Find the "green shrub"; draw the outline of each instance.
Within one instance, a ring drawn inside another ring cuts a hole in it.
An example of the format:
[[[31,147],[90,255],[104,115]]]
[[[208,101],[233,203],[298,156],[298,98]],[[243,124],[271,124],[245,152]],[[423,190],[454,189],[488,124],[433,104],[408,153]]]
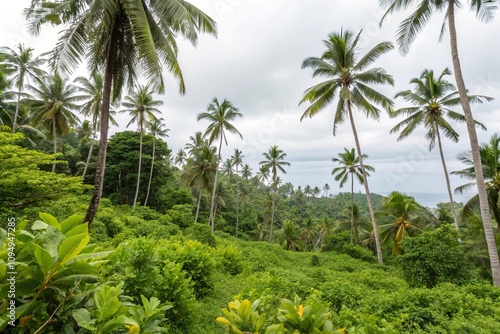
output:
[[[231,275],[237,275],[243,272],[245,263],[241,251],[230,243],[227,243],[216,248],[215,252],[217,265],[222,268],[224,272],[228,273]]]
[[[460,285],[466,283],[471,280],[471,275],[465,254],[458,239],[456,231],[449,225],[443,225],[436,230],[426,232],[414,238],[408,238],[403,243],[404,254],[400,258],[399,262],[403,271],[404,278],[412,286],[418,286],[433,287],[442,282],[449,282]]]
[[[212,234],[210,226],[205,224],[195,223],[184,230],[184,234],[188,239],[195,240],[212,247],[216,247],[216,240],[213,234]]]
[[[320,264],[320,260],[318,255],[316,254],[312,254],[311,257],[311,265],[314,266],[319,266]]]

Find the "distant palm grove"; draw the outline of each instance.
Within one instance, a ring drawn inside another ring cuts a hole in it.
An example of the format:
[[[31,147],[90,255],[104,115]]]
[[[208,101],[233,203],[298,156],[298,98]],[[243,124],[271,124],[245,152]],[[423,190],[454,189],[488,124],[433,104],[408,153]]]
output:
[[[182,95],[188,92],[178,57],[181,39],[194,45],[202,38],[217,38],[217,22],[189,2],[169,0],[33,0],[24,13],[28,27],[34,35],[49,25],[60,27],[59,40],[50,53],[40,54],[24,43],[0,48],[0,331],[4,333],[170,333],[181,334],[208,333],[313,333],[500,333],[500,134],[491,132],[489,142],[479,143],[476,131],[487,131],[487,125],[474,118],[474,106],[499,97],[469,94],[460,63],[456,11],[470,9],[482,21],[492,20],[499,1],[378,0],[384,12],[380,24],[397,11],[408,15],[399,26],[395,42],[381,41],[370,48],[361,47],[362,32],[335,26],[323,42],[324,52],[304,59],[301,67],[318,81],[295,98],[303,122],[313,122],[318,112],[331,114],[334,137],[342,126],[352,132],[351,145],[331,152],[331,177],[320,184],[298,186],[286,181],[291,157],[276,143],[260,154],[257,165],[249,165],[242,148],[225,155],[222,148],[245,137],[242,124],[252,111],[241,109],[225,96],[213,97],[205,109],[183,117],[195,119],[204,131],[193,132],[183,148],[174,153],[169,145],[168,111],[163,108],[166,77],[173,76]],[[430,152],[440,156],[440,171],[450,200],[430,209],[399,190],[383,196],[370,192],[370,175],[377,173],[354,118],[357,113],[377,121],[384,112],[397,121],[391,130],[401,141],[416,135],[421,127]],[[407,54],[433,13],[444,19],[441,34],[449,34],[451,68],[416,70],[407,90],[398,90],[394,77],[376,62],[393,48]],[[458,158],[463,169],[449,171],[444,142],[461,138],[468,143]],[[128,119],[127,129],[108,134],[118,117]],[[455,202],[454,195],[471,189],[475,195],[466,203]],[[463,177],[463,185],[453,189],[448,175]],[[334,183],[346,191],[335,195],[330,192]],[[456,131],[458,122],[466,124],[467,134]],[[76,69],[88,68],[87,76],[75,76]],[[381,93],[394,85],[393,97]],[[365,193],[355,192],[355,184],[363,187]],[[405,107],[395,108],[396,98]]]

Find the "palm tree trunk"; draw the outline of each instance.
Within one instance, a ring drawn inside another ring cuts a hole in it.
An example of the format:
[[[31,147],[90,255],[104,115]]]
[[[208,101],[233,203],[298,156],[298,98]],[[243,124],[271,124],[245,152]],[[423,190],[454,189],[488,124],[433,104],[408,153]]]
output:
[[[221,135],[220,142],[218,150],[218,154],[216,167],[214,183],[212,196],[211,203],[210,216],[209,221],[211,225],[212,234],[214,231],[215,211],[214,213],[216,190],[218,178],[219,164],[219,163],[221,159],[221,152],[222,142],[223,138],[221,133]]]
[[[133,205],[133,210],[135,210],[136,205],[138,197],[139,190],[140,184],[140,180],[142,161],[142,154],[143,134],[143,122],[142,117],[141,115],[140,122],[140,141],[139,154],[138,173],[137,177],[136,190]]]
[[[98,208],[102,194],[102,189],[103,185],[106,159],[107,141],[109,126],[109,114],[111,99],[111,92],[114,68],[114,61],[116,57],[116,49],[118,28],[115,23],[112,29],[110,38],[108,42],[107,49],[106,67],[104,80],[103,95],[101,111],[100,131],[99,146],[98,159],[96,167],[94,187],[92,196],[89,207],[83,220],[84,223],[88,221],[88,229],[90,233],[92,223]]]
[[[94,143],[94,139],[91,139],[91,144],[90,146],[89,151],[84,168],[82,175],[82,178],[85,178],[92,154],[93,150]]]
[[[275,194],[273,191],[272,200],[272,211],[271,220],[270,231],[270,235],[269,242],[272,243],[273,237],[273,233],[275,209]]]
[[[196,224],[198,219],[200,206],[201,205],[202,193],[203,192],[202,188],[200,188],[198,201],[196,213],[195,218],[195,222]]]
[[[152,179],[154,167],[155,155],[155,149],[156,137],[154,134],[153,143],[152,160],[151,164],[151,168],[149,178],[148,186],[147,191],[146,198],[144,202],[144,206],[147,206],[148,199],[149,197]]]
[[[236,238],[238,238],[239,219],[239,180],[238,169],[238,165],[236,165]]]
[[[351,243],[353,243],[354,227],[354,199],[353,195],[354,181],[353,173],[351,173]]]
[[[436,124],[436,130],[438,142],[438,146],[445,176],[447,188],[448,193],[450,201],[450,207],[454,221],[455,228],[458,232],[459,230],[459,225],[455,210],[453,197],[448,173],[446,163],[444,157],[441,140],[439,131]]]
[[[56,123],[55,115],[52,121],[52,127],[53,143],[54,155],[58,153],[57,152],[57,144],[56,127]],[[55,173],[56,165],[56,157],[54,156],[54,161],[53,164],[52,168],[52,172]]]
[[[348,112],[351,125],[354,137],[360,165],[362,172],[363,178],[363,182],[371,218],[375,243],[378,262],[379,266],[383,264],[383,260],[379,235],[373,206],[370,192],[368,184],[367,177],[363,161],[362,156],[359,140],[356,129],[350,103],[348,103]]]
[[[20,85],[18,91],[17,103],[16,106],[14,118],[13,120],[12,133],[14,133],[16,132],[18,113],[19,113],[20,101],[20,96],[22,87],[20,83]],[[20,80],[21,82],[24,80]]]
[[[461,103],[463,109],[469,135],[478,192],[480,205],[480,209],[490,261],[492,275],[493,285],[500,286],[500,262],[491,222],[489,207],[479,149],[479,145],[474,121],[469,101],[467,95],[467,91],[463,77],[459,58],[457,36],[455,24],[455,0],[449,0],[448,11],[448,17],[450,40],[452,59],[456,81]]]

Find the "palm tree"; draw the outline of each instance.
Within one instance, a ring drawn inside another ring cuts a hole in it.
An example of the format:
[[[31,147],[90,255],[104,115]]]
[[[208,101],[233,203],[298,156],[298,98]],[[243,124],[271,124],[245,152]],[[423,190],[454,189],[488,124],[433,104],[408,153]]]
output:
[[[232,158],[229,158],[223,163],[222,167],[222,171],[226,174],[227,174],[230,180],[232,180],[231,179],[233,172],[234,162]]]
[[[391,133],[401,131],[399,136],[398,141],[408,137],[420,125],[426,126],[427,130],[425,136],[429,141],[429,150],[432,150],[437,142],[441,160],[445,176],[448,193],[450,201],[450,206],[456,230],[459,231],[459,226],[455,211],[453,198],[446,163],[444,157],[441,139],[441,132],[448,138],[457,143],[460,135],[455,131],[446,118],[457,121],[465,121],[464,116],[449,109],[460,104],[459,94],[456,90],[453,84],[444,79],[444,75],[449,75],[452,73],[447,68],[443,70],[440,76],[436,78],[433,71],[425,69],[419,78],[414,78],[409,82],[415,84],[415,91],[410,90],[402,91],[396,94],[396,98],[401,96],[407,101],[412,103],[415,107],[407,107],[396,110],[390,116],[395,117],[405,114],[406,118],[391,129]],[[487,96],[467,96],[472,101],[482,102],[482,98],[490,100]],[[484,130],[485,128],[482,124],[478,123]]]
[[[33,53],[34,49],[30,48],[26,48],[23,44],[18,44],[17,51],[7,47],[2,48],[2,58],[3,72],[15,74],[10,80],[13,81],[18,90],[16,94],[17,96],[16,106],[14,116],[12,120],[12,133],[15,133],[17,129],[18,118],[20,107],[22,91],[26,83],[30,78],[36,80],[36,81],[41,80],[45,73],[40,67],[48,60],[38,57],[34,57]]]
[[[316,221],[310,217],[308,217],[305,221],[302,228],[300,233],[303,241],[304,248],[307,250],[311,250],[314,246],[314,242],[316,237],[317,237],[318,231],[318,225]]]
[[[210,221],[212,232],[214,232],[214,228],[215,214],[214,209],[215,199],[218,177],[219,164],[221,160],[221,150],[223,141],[227,144],[226,131],[233,134],[237,135],[241,138],[243,138],[240,132],[230,122],[234,120],[237,117],[242,117],[242,115],[237,108],[233,106],[231,102],[225,99],[220,104],[216,97],[214,98],[207,108],[207,112],[201,113],[197,116],[198,121],[204,119],[208,120],[210,123],[204,135],[209,137],[209,143],[212,144],[217,139],[219,139],[215,177],[209,221]]]
[[[401,243],[406,236],[411,236],[423,231],[423,223],[430,223],[436,218],[428,210],[416,202],[413,197],[394,191],[388,197],[383,200],[382,211],[377,212],[377,216],[381,217],[384,222],[380,227],[381,233],[384,237],[383,242],[393,241],[393,254],[398,255],[402,254]]]
[[[252,168],[247,164],[245,164],[242,169],[241,173],[242,177],[246,179],[247,180],[251,178],[252,176]]]
[[[297,224],[290,220],[286,219],[283,223],[282,227],[277,234],[277,238],[282,247],[286,250],[302,250],[302,245],[300,239],[300,229]]]
[[[290,166],[290,163],[284,160],[287,154],[282,150],[275,145],[270,148],[268,152],[263,153],[265,160],[259,162],[263,170],[270,171],[272,181],[271,185],[272,205],[272,210],[269,242],[272,242],[273,238],[273,231],[275,208],[275,198],[278,182],[278,171],[283,172],[281,173],[286,174],[286,169],[285,171],[284,166]]]
[[[94,72],[89,79],[81,76],[75,79],[75,83],[80,84],[79,89],[85,101],[80,112],[85,116],[91,118],[92,132],[91,136],[89,136],[90,140],[90,146],[83,172],[82,173],[82,178],[85,178],[93,151],[94,142],[99,125],[100,114],[102,107],[102,103],[103,83],[104,85],[103,77],[100,73]],[[117,127],[118,124],[113,117],[114,111],[110,109],[109,112],[109,122]]]
[[[54,154],[57,154],[57,135],[67,134],[70,130],[70,127],[77,125],[80,119],[72,112],[78,110],[77,102],[81,100],[82,96],[77,96],[77,87],[71,84],[67,84],[58,74],[52,76],[46,77],[43,81],[39,81],[38,87],[29,85],[34,97],[25,101],[31,105],[33,116],[33,123],[38,124],[43,123],[47,128],[53,141]],[[51,172],[55,172],[56,164],[56,157],[54,157],[54,161]]]
[[[189,154],[193,155],[195,151],[199,149],[205,145],[205,140],[203,137],[203,133],[199,131],[197,132],[196,132],[194,136],[190,136],[189,138],[190,142],[189,142],[185,145],[185,149]]]
[[[354,147],[350,150],[344,147],[345,153],[338,153],[338,158],[332,158],[332,161],[338,163],[340,166],[333,169],[331,174],[335,176],[335,181],[340,181],[340,187],[342,188],[350,174],[351,182],[351,244],[353,241],[353,237],[355,238],[357,243],[359,242],[357,229],[355,225],[354,204],[354,177],[356,177],[361,185],[364,182],[363,175],[359,157],[355,153]],[[370,176],[369,171],[373,172],[374,168],[372,166],[364,164],[364,169],[367,177]],[[366,159],[369,157],[365,154],[361,158]]]
[[[347,208],[342,211],[340,218],[337,224],[336,229],[340,231],[347,230],[351,230],[351,243],[355,242],[356,244],[360,243],[359,233],[360,233],[359,229],[360,225],[363,229],[365,228],[369,228],[366,223],[366,214],[363,214],[356,204],[352,204],[350,208]]]
[[[379,264],[383,263],[382,255],[374,211],[362,157],[363,157],[353,116],[353,109],[357,108],[365,113],[367,117],[379,119],[380,111],[374,104],[381,105],[389,111],[394,103],[388,98],[370,87],[371,84],[394,84],[393,78],[381,68],[366,69],[383,54],[393,49],[392,43],[388,42],[379,43],[358,60],[358,44],[361,32],[356,35],[349,31],[342,31],[338,33],[331,34],[324,43],[327,49],[320,58],[312,57],[305,60],[302,66],[304,68],[308,67],[313,69],[313,77],[321,76],[329,79],[306,90],[303,98],[300,103],[311,102],[311,104],[302,115],[301,120],[307,117],[312,117],[327,106],[337,98],[337,104],[333,124],[333,135],[335,135],[337,126],[345,121],[346,117],[349,118],[353,133],[360,165],[362,172],[364,185],[373,226],[377,255]]]
[[[164,105],[162,100],[153,100],[153,89],[148,85],[140,85],[129,95],[125,96],[125,100],[122,104],[126,109],[121,110],[120,112],[127,112],[131,117],[131,119],[127,125],[127,127],[136,122],[139,128],[140,137],[139,154],[138,171],[135,195],[133,205],[133,210],[135,210],[138,198],[142,163],[142,149],[144,128],[148,126],[148,123],[153,122],[157,120],[155,113],[159,114],[161,112],[157,107]]]
[[[270,175],[270,171],[263,166],[261,166],[256,174],[254,178],[254,185],[258,185],[260,186],[265,185],[265,184],[269,179]]]
[[[493,284],[500,287],[500,260],[494,236],[489,210],[488,199],[482,167],[478,140],[473,116],[462,71],[458,50],[458,43],[455,18],[455,7],[461,8],[460,3],[456,0],[445,1],[441,0],[379,0],[380,4],[388,8],[381,21],[388,15],[394,12],[404,10],[413,5],[417,5],[416,10],[402,22],[398,31],[397,39],[400,49],[404,52],[408,52],[410,47],[417,35],[424,27],[434,12],[445,11],[445,17],[441,31],[441,38],[445,31],[445,25],[447,20],[450,40],[450,47],[453,67],[461,104],[463,109],[469,137],[479,198],[481,216],[483,224],[492,273]],[[492,20],[493,12],[496,8],[497,0],[469,0],[469,8],[475,12],[477,17],[484,21]]]
[[[327,182],[323,187],[322,189],[323,193],[323,197],[327,197],[331,188]]]
[[[150,133],[153,137],[153,144],[152,157],[151,166],[146,197],[144,202],[144,206],[147,206],[147,204],[150,192],[152,178],[153,174],[155,158],[156,141],[157,137],[161,138],[164,137],[168,137],[167,133],[171,130],[165,128],[165,125],[163,124],[164,120],[162,117],[158,119],[154,119],[150,122],[147,123],[147,127]]]
[[[205,145],[195,151],[193,159],[189,159],[182,177],[187,180],[187,185],[190,187],[196,186],[198,189],[198,201],[195,219],[195,224],[198,220],[199,213],[202,195],[204,190],[208,191],[214,182],[216,165],[216,157],[215,148],[209,145]]]
[[[480,147],[480,153],[482,162],[483,172],[485,179],[490,212],[499,227],[500,225],[500,135],[496,132],[490,139],[489,143],[482,144]],[[471,152],[470,151],[459,154],[458,159],[468,167],[460,171],[455,171],[450,173],[472,181],[455,189],[455,192],[461,193],[476,186],[474,165]],[[479,196],[475,195],[466,203],[462,211],[462,216],[465,217],[471,216],[479,207]]]
[[[236,171],[235,169],[236,175],[236,234],[235,232],[236,238],[238,237],[239,221],[239,167],[243,164],[243,160],[242,160],[244,156],[241,151],[242,150],[236,149],[234,149],[234,153],[232,157],[231,158],[234,164]]]
[[[32,0],[30,7],[25,12],[33,32],[37,34],[44,23],[57,24],[69,24],[62,34],[51,56],[53,66],[57,71],[70,72],[85,58],[92,70],[104,69],[104,85],[101,116],[99,151],[93,194],[86,214],[83,221],[88,223],[90,228],[101,198],[106,156],[110,102],[118,100],[125,85],[132,87],[140,73],[154,85],[159,94],[164,91],[163,71],[165,67],[179,82],[179,93],[185,94],[185,86],[182,71],[177,60],[178,48],[175,37],[180,35],[188,39],[192,44],[196,44],[199,32],[205,32],[216,35],[215,22],[196,7],[185,1],[166,0],[162,1],[142,1],[138,0],[126,1],[54,0]]]
[[[183,149],[179,149],[175,157],[175,164],[179,166],[181,168],[183,168],[185,161],[187,157],[187,155],[185,151]]]

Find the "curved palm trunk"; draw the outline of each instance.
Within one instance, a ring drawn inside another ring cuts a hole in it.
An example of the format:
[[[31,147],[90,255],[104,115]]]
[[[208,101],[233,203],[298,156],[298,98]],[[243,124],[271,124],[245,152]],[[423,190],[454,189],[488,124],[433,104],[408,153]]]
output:
[[[363,178],[363,182],[364,186],[371,218],[375,243],[378,262],[379,266],[383,264],[383,260],[379,235],[375,216],[369,188],[365,169],[362,157],[362,154],[358,137],[351,108],[351,104],[348,102],[348,112],[351,125],[355,141],[357,152],[359,157],[359,161],[362,172]]]
[[[438,140],[438,146],[445,176],[447,188],[448,193],[450,201],[450,208],[453,216],[455,228],[458,232],[459,230],[459,225],[455,210],[453,197],[448,173],[446,163],[444,157],[441,140],[439,130],[436,125],[437,138]]]
[[[196,224],[198,219],[200,206],[201,205],[202,193],[203,192],[202,188],[200,188],[198,201],[196,213],[195,218],[195,222]]]
[[[351,173],[351,243],[353,243],[353,237],[355,233],[354,218],[354,199],[353,194],[354,182],[353,173]]]
[[[152,179],[154,167],[155,156],[155,152],[156,136],[154,136],[153,143],[152,159],[148,185],[147,191],[146,198],[144,202],[144,206],[147,206],[148,199],[149,197]]]
[[[13,120],[12,133],[15,133],[16,131],[17,124],[18,112],[19,114],[20,101],[21,87],[22,89],[21,84],[18,90],[18,94],[17,101],[14,118]]]
[[[143,121],[141,116],[140,123],[141,121],[140,130],[140,140],[139,155],[138,172],[136,186],[136,190],[133,205],[133,209],[134,211],[137,203],[137,202],[140,184],[140,180],[142,161],[142,154],[143,134],[143,125],[142,127]]]
[[[216,192],[218,177],[219,167],[219,163],[221,159],[221,150],[223,137],[221,133],[221,135],[220,142],[218,150],[218,154],[216,168],[214,182],[212,197],[211,202],[210,217],[209,221],[211,225],[212,234],[214,232],[215,210],[215,200]]]
[[[450,40],[452,59],[456,81],[461,103],[463,109],[469,135],[470,142],[477,185],[480,205],[480,209],[485,235],[491,267],[493,284],[500,287],[500,263],[492,226],[483,172],[482,167],[478,140],[474,121],[469,101],[467,97],[467,93],[465,84],[462,73],[458,52],[458,47],[454,13],[455,0],[449,0],[448,13],[448,17]]]
[[[239,220],[239,180],[238,169],[238,165],[236,165],[236,238],[238,238]]]
[[[83,172],[82,173],[82,178],[85,178],[88,168],[92,154],[93,151],[94,141],[95,140],[91,139],[91,144],[89,150],[89,151],[84,168]]]
[[[103,89],[103,95],[101,111],[100,131],[99,146],[98,159],[96,167],[94,187],[89,207],[83,220],[84,223],[88,221],[88,229],[90,233],[92,223],[98,208],[102,194],[102,189],[103,185],[106,159],[107,141],[109,126],[109,114],[111,99],[111,92],[114,68],[114,61],[116,57],[116,47],[118,30],[116,25],[113,25],[110,38],[108,42],[107,53],[106,66]]]
[[[57,152],[57,139],[56,132],[55,115],[52,121],[52,127],[53,143],[54,155],[58,153]],[[56,157],[54,156],[54,161],[53,164],[52,168],[52,172],[55,173],[56,165]]]

